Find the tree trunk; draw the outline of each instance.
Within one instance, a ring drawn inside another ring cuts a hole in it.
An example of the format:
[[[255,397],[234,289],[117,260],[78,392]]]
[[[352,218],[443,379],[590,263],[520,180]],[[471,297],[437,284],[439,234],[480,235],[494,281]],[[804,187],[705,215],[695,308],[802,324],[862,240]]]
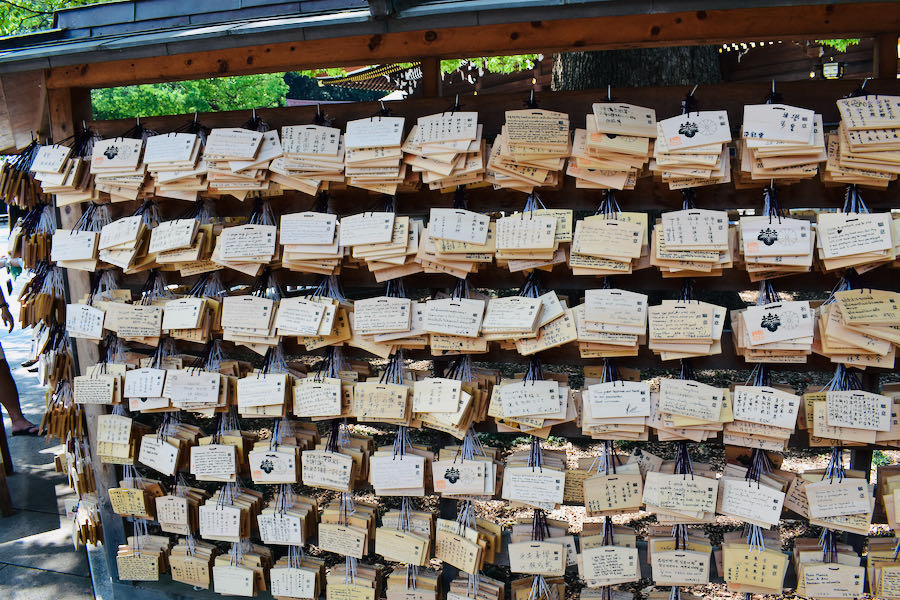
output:
[[[688,46],[684,47],[651,48],[565,53],[554,55],[552,86],[553,91],[568,90],[603,89],[610,85],[614,87],[665,86],[704,84],[711,84],[721,81],[718,50],[717,46]]]

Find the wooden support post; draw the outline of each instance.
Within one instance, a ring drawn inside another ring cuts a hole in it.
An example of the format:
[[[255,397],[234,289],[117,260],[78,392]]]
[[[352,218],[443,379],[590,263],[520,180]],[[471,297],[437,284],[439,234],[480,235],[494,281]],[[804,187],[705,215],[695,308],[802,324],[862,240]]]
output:
[[[91,449],[92,462],[97,489],[98,505],[103,527],[105,556],[107,560],[107,570],[113,578],[117,578],[116,552],[119,545],[125,543],[123,519],[111,509],[107,489],[119,486],[114,465],[101,463],[97,457],[97,415],[107,413],[104,405],[84,405],[84,411]],[[81,122],[91,119],[90,90],[82,88],[49,89],[49,109],[52,140],[57,142],[72,135],[81,128]],[[76,303],[90,291],[90,275],[82,271],[68,270],[66,280],[67,301]],[[74,344],[76,369],[80,374],[87,367],[97,363],[99,356],[98,344],[80,338]],[[65,229],[73,227],[83,212],[79,205],[69,205],[57,211],[58,226]]]
[[[0,464],[0,517],[6,517],[12,515],[14,511],[8,486],[6,476],[6,472],[4,467],[5,463]],[[0,424],[0,429],[2,429],[2,424]]]
[[[898,34],[883,34],[875,37],[873,55],[873,77],[879,79],[896,79],[898,71]]]
[[[2,467],[3,474],[7,476],[12,475],[14,471],[11,455],[8,443],[7,435],[2,423],[2,409],[0,409],[0,463],[2,463]]]
[[[430,57],[421,59],[422,83],[423,97],[428,98],[439,97],[441,94],[441,59],[433,57]]]

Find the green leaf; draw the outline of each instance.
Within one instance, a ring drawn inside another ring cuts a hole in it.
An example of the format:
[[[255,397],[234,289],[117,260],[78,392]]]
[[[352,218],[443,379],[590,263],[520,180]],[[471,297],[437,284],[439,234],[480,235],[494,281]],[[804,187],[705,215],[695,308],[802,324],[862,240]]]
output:
[[[849,47],[860,43],[860,39],[854,38],[847,38],[845,39],[834,39],[816,40],[816,42],[832,48],[839,52],[846,52]]]
[[[92,103],[95,119],[112,119],[198,112],[222,111],[284,106],[288,87],[281,73],[227,77],[99,89],[92,90]]]

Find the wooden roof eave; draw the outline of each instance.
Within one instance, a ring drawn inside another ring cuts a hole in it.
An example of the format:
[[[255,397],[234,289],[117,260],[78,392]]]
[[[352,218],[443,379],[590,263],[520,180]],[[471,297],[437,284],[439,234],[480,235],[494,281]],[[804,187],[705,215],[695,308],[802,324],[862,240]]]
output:
[[[428,57],[457,58],[537,52],[547,53],[578,50],[709,44],[738,40],[809,39],[819,37],[863,37],[900,31],[900,11],[888,10],[885,2],[857,2],[849,3],[787,5],[606,16],[439,27],[448,20],[420,17],[418,29],[390,30],[395,27],[413,27],[413,22],[371,21],[372,33],[330,37],[325,29],[300,30],[297,41],[228,48],[220,39],[219,49],[179,52],[184,46],[166,44],[165,54],[50,67],[47,78],[48,89],[78,87],[91,88],[335,66],[400,62]],[[358,24],[351,29],[356,32],[366,29]],[[432,28],[423,27],[421,21],[429,22]],[[522,16],[533,15],[532,9]]]

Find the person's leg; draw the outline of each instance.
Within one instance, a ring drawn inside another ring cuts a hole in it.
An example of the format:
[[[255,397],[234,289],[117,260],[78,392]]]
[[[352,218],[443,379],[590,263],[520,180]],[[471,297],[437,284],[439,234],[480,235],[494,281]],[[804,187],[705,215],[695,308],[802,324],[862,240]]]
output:
[[[21,410],[18,392],[15,382],[11,374],[8,363],[4,357],[0,361],[0,403],[4,407],[11,418],[13,433],[29,431],[37,432],[37,427],[28,421],[24,416]]]

